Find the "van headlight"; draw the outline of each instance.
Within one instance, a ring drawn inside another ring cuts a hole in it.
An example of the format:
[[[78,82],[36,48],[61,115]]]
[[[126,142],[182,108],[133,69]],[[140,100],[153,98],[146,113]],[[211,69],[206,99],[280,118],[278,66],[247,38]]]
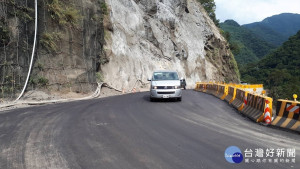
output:
[[[152,86],[152,89],[157,89],[157,86]]]

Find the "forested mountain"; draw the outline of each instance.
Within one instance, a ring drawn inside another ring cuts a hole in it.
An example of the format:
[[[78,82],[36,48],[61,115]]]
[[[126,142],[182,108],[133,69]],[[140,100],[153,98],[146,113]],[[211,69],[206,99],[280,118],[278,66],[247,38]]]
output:
[[[269,95],[275,99],[282,98],[287,98],[292,99],[292,94],[300,92],[300,30],[297,34],[291,37],[280,47],[275,51],[271,53],[264,58],[262,60],[252,64],[250,64],[245,68],[240,70],[242,76],[242,80],[249,83],[263,83],[268,90],[269,88]]]
[[[257,61],[267,54],[273,49],[275,48],[275,46],[267,42],[258,36],[248,29],[244,27],[239,25],[238,23],[233,20],[227,20],[223,23],[220,23],[220,26],[223,31],[225,31],[225,36],[230,43],[234,53],[236,61],[241,65]]]
[[[268,42],[276,46],[279,46],[291,36],[297,33],[300,29],[300,14],[284,13],[281,14],[272,16],[267,18],[260,22],[256,22],[254,23],[243,25],[243,27],[245,27],[252,31],[252,32]]]

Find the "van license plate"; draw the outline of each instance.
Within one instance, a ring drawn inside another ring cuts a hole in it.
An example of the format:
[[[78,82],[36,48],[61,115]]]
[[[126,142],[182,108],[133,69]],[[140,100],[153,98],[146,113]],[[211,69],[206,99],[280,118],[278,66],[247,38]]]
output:
[[[163,98],[169,98],[169,95],[163,95]]]

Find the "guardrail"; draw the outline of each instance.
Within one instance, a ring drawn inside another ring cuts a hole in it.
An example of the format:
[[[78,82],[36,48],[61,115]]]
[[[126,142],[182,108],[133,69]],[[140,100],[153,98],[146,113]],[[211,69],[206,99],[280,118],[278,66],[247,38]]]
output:
[[[265,96],[265,92],[262,84],[247,85],[237,84],[214,83],[212,82],[207,83],[203,82],[197,82],[195,89],[197,91],[208,93],[213,95],[229,103],[240,112],[251,119],[256,122],[263,122],[266,124],[283,128],[290,129],[295,131],[300,132],[300,102],[296,101],[298,95],[294,94],[294,101],[287,100],[283,100],[279,99],[277,102],[276,112],[275,117],[273,121],[272,109],[273,99],[270,97]]]
[[[247,96],[249,92],[244,90],[240,88],[236,89],[236,99],[232,102],[232,106],[239,110],[239,111],[243,110],[243,109],[247,103]]]
[[[229,86],[228,90],[228,94],[225,98],[225,99],[230,105],[233,101],[234,99],[235,101],[236,93],[236,87],[232,86]]]
[[[256,92],[258,91],[263,91],[263,84],[247,85],[237,84],[233,84],[215,83],[211,82],[207,83],[199,82],[196,85],[195,90],[211,94],[221,99],[226,101],[243,114],[256,122],[264,122],[270,125],[272,118],[272,103],[273,99],[269,97],[264,96],[263,93],[261,95]],[[268,101],[268,103],[265,102]]]
[[[283,100],[278,100],[277,102],[276,115],[277,115],[275,119],[273,120],[271,124],[275,126],[276,126],[293,130],[300,132],[300,119],[299,112],[300,102],[295,101]]]

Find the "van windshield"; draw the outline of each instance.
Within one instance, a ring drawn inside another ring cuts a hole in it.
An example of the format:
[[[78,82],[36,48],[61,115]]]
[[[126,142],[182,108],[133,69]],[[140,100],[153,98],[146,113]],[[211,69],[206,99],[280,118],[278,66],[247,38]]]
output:
[[[177,72],[154,72],[153,77],[152,81],[153,80],[154,81],[169,80],[179,80],[179,78]]]

